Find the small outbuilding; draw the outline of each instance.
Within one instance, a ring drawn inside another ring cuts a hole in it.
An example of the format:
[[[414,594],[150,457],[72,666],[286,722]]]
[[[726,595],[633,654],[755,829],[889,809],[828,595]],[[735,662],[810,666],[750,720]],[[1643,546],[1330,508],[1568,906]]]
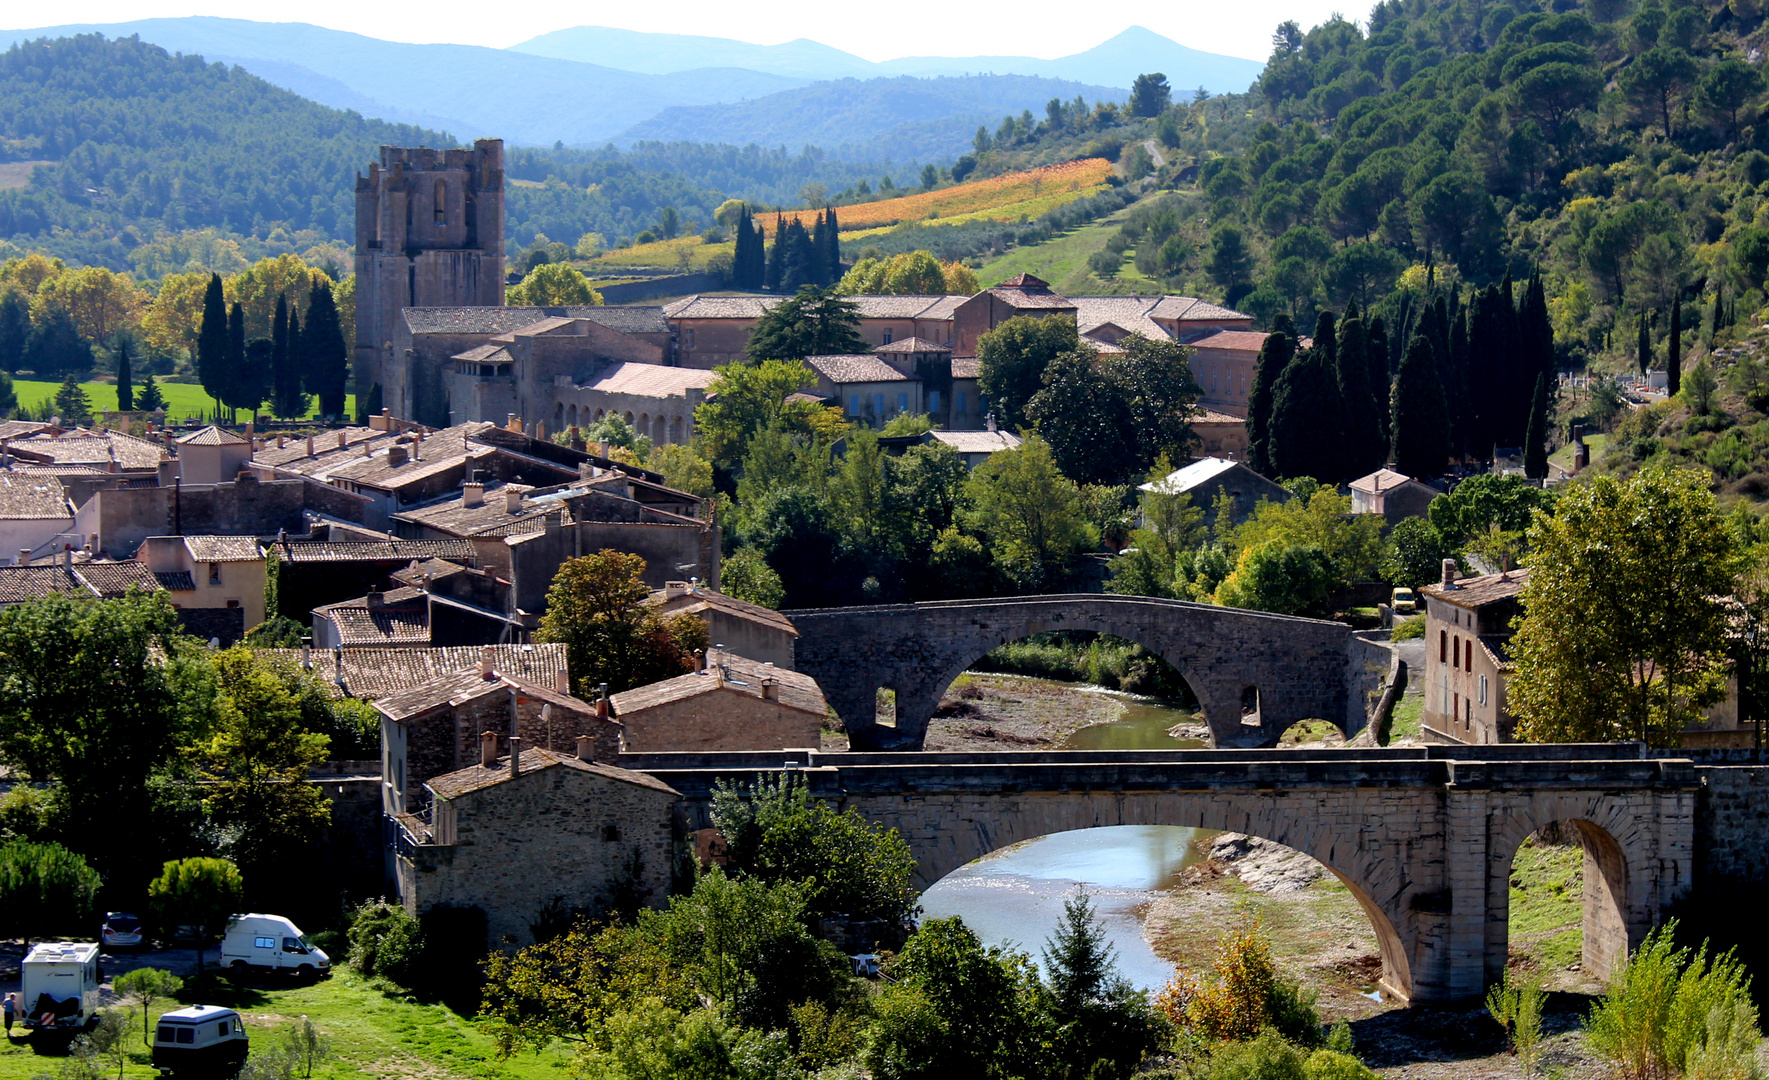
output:
[[[772,750],[818,746],[828,706],[815,680],[810,676],[713,649],[700,671],[625,691],[611,698],[613,715],[623,725],[622,748],[626,753]]]

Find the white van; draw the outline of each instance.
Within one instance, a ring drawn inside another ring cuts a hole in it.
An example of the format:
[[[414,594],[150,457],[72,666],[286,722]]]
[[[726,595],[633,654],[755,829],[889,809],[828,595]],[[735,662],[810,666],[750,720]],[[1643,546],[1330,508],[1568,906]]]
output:
[[[289,971],[303,977],[314,977],[330,970],[329,957],[320,949],[312,945],[291,921],[281,916],[258,913],[232,915],[222,941],[220,963],[238,975],[252,969]]]
[[[247,1059],[249,1040],[239,1015],[232,1010],[212,1005],[198,1005],[164,1013],[159,1018],[152,1050],[152,1063],[162,1076],[205,1077],[234,1076]]]
[[[46,942],[35,945],[22,963],[20,1000],[24,1008],[23,1023],[26,1029],[77,1032],[96,1019],[101,977],[98,964],[99,946],[95,943]]]

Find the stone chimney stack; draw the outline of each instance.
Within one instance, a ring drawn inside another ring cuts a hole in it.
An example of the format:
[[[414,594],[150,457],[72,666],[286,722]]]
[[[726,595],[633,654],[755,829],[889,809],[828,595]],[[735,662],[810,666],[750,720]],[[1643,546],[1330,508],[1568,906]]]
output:
[[[606,719],[610,718],[611,706],[607,683],[600,683],[599,688],[599,694],[596,703],[596,713],[599,718]]]
[[[761,696],[763,700],[778,702],[779,698],[779,690],[778,681],[771,677],[767,677],[762,680],[761,687]]]
[[[14,565],[25,565],[29,564],[32,550],[20,548],[18,556],[18,561]]]
[[[484,483],[473,482],[463,485],[462,508],[477,508],[484,504]]]
[[[571,690],[569,676],[566,671],[561,670],[555,673],[555,691],[562,694],[569,694]]]
[[[677,599],[690,594],[693,586],[688,582],[678,581],[667,581],[664,590],[666,601]]]
[[[379,609],[383,607],[385,603],[385,598],[383,593],[378,590],[372,590],[367,593],[365,598],[368,609],[373,610]]]
[[[576,756],[580,761],[589,762],[594,762],[594,737],[589,735],[577,735],[576,740]]]
[[[1441,584],[1444,589],[1448,590],[1456,588],[1457,564],[1455,558],[1446,558],[1442,560],[1441,575]]]
[[[487,730],[480,734],[480,765],[484,768],[491,768],[495,767],[498,755],[498,736],[496,732]]]
[[[306,438],[306,456],[311,457],[315,454],[314,440],[311,435]]]
[[[522,500],[522,492],[507,487],[504,492],[506,512],[512,514],[520,512]]]
[[[489,645],[481,646],[480,657],[480,676],[484,679],[490,679],[495,676],[494,667],[495,648]]]
[[[518,736],[509,736],[509,773],[512,778],[519,776],[521,771],[520,759],[522,739]]]
[[[405,465],[409,459],[409,452],[407,447],[403,445],[396,445],[389,448],[388,453],[388,462],[390,466],[397,467]]]

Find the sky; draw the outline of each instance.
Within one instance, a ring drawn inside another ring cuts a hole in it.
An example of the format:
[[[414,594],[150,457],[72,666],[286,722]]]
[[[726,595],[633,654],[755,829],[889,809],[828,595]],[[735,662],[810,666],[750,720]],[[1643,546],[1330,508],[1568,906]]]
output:
[[[952,3],[947,0],[896,0],[886,5],[859,3],[832,5],[825,0],[766,0],[758,5],[689,0],[663,5],[586,5],[560,0],[502,0],[492,5],[461,0],[433,0],[421,5],[361,3],[357,0],[309,0],[298,8],[301,21],[385,39],[417,43],[454,43],[506,47],[549,31],[580,25],[602,25],[642,31],[723,37],[769,45],[804,37],[878,61],[909,55],[1028,55],[1050,59],[1089,49],[1135,23],[1196,49],[1259,60],[1267,58],[1272,28],[1290,18],[1307,28],[1340,11],[1361,22],[1368,11],[1328,0],[1242,0],[1227,4],[1205,0],[1182,0],[1115,11],[1083,28],[1072,5],[1045,0],[1023,0],[1007,18],[997,3]],[[73,21],[99,23],[194,15],[271,19],[291,17],[295,9],[243,11],[236,0],[82,0],[77,9],[44,9],[34,25],[47,26]],[[0,17],[12,29],[23,29],[23,5]]]

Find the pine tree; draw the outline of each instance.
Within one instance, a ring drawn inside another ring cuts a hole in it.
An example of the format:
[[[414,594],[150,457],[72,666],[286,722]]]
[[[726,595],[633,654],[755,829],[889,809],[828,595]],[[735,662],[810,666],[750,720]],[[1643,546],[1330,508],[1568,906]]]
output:
[[[320,415],[341,419],[345,414],[348,373],[348,356],[329,280],[313,285],[309,298],[307,322],[302,334],[304,360],[303,382],[307,392],[318,395]]]
[[[138,410],[148,412],[163,410],[165,406],[164,396],[151,372],[147,375],[140,392],[136,395],[135,404]]]
[[[1548,400],[1548,372],[1542,372],[1537,377],[1524,444],[1524,468],[1526,477],[1538,480],[1545,479],[1548,472],[1547,448]]]
[[[781,216],[777,214],[773,245],[768,251],[766,259],[763,286],[768,291],[781,291],[786,261],[790,246],[787,237],[787,231]]]
[[[1394,385],[1392,456],[1396,470],[1410,476],[1428,479],[1440,475],[1448,465],[1447,409],[1430,344],[1421,334],[1409,343]]]
[[[1681,328],[1680,297],[1674,297],[1671,315],[1666,354],[1667,392],[1668,397],[1674,397],[1680,392],[1681,382]]]
[[[240,406],[238,403],[250,386],[250,377],[247,370],[246,343],[242,305],[236,301],[229,309],[228,328],[227,367],[222,379],[221,404],[235,414]],[[237,414],[230,419],[237,420]]]
[[[85,391],[76,380],[76,376],[71,372],[65,377],[53,399],[63,428],[87,425],[91,420],[90,403]]]
[[[1296,343],[1293,334],[1294,328],[1287,315],[1279,315],[1274,321],[1273,331],[1266,337],[1257,360],[1249,397],[1247,424],[1250,467],[1262,474],[1270,476],[1276,475],[1270,459],[1270,421],[1276,384],[1295,353]]]
[[[212,274],[205,294],[204,311],[197,344],[196,366],[199,381],[205,391],[214,401],[218,411],[228,371],[228,315],[225,303],[222,281],[219,274]]]
[[[1637,364],[1640,376],[1644,379],[1650,367],[1651,359],[1650,337],[1646,313],[1641,313],[1637,319]]]
[[[118,412],[128,413],[134,409],[134,393],[131,363],[129,338],[125,335],[118,338],[115,374]]]

